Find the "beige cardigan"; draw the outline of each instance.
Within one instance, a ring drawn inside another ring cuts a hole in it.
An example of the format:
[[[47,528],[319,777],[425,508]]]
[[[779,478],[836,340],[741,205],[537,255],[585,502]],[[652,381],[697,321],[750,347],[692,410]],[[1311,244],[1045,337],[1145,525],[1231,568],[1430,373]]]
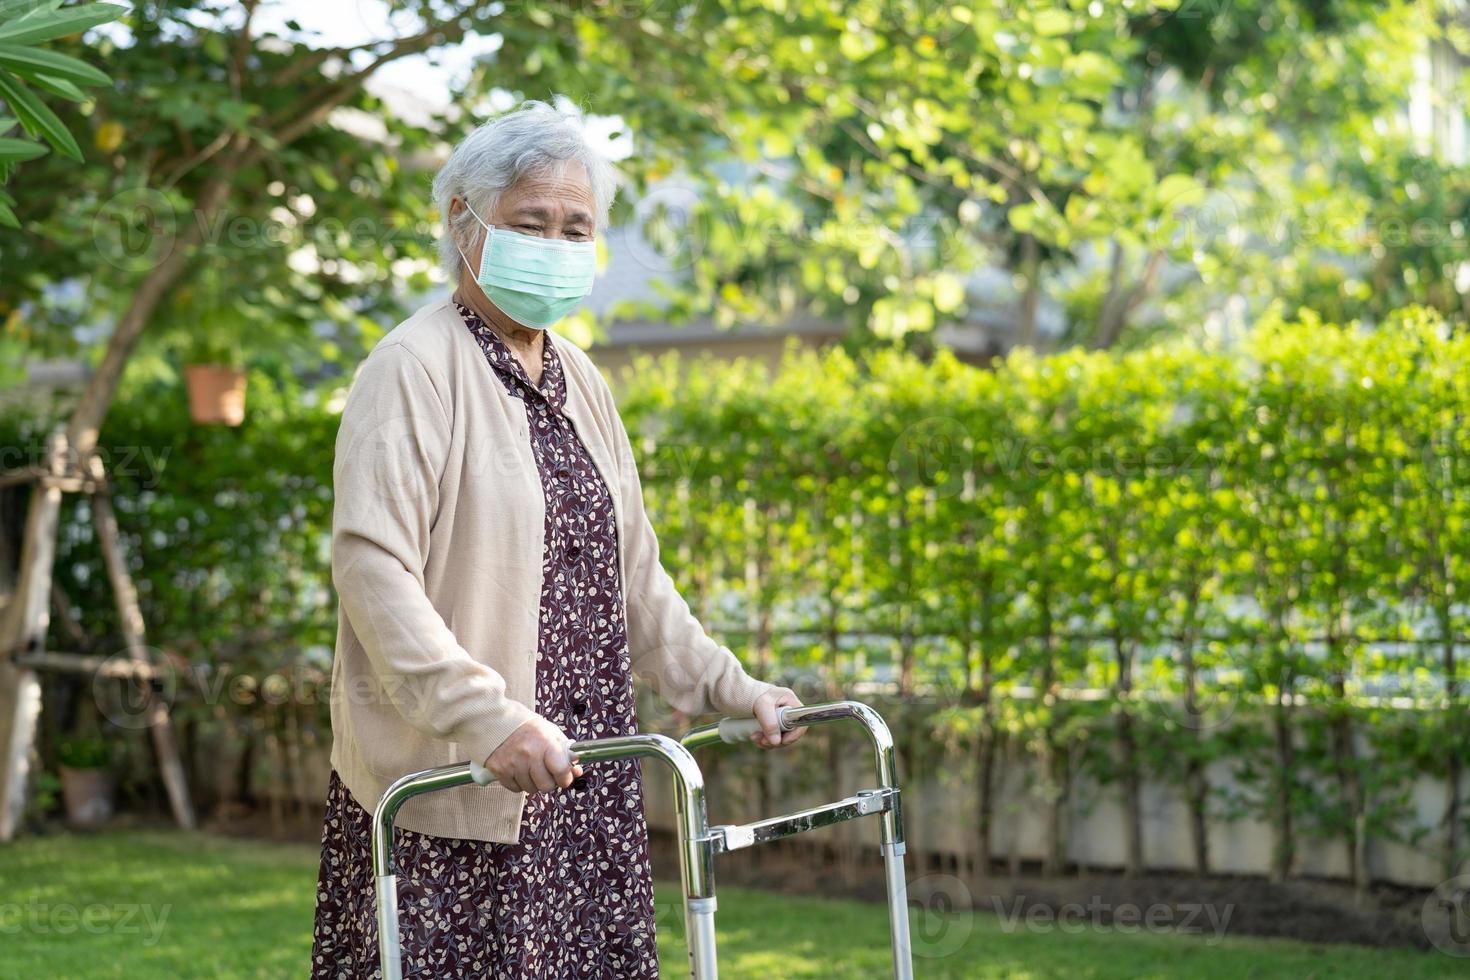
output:
[[[332,764],[357,802],[371,811],[390,782],[411,771],[487,758],[520,724],[533,717],[544,538],[544,497],[530,444],[524,405],[505,390],[448,297],[426,305],[387,335],[366,358],[348,395],[336,444],[332,569],[339,600],[339,627],[331,690]],[[563,363],[567,392],[564,409],[610,490],[614,508],[632,670],[673,706],[692,715],[710,712],[746,716],[769,685],[748,676],[733,653],[706,635],[660,562],[658,541],[646,513],[631,446],[607,384],[588,356],[557,331],[546,331]],[[408,801],[396,825],[432,835],[503,842],[517,842],[525,794],[494,786],[445,790]]]

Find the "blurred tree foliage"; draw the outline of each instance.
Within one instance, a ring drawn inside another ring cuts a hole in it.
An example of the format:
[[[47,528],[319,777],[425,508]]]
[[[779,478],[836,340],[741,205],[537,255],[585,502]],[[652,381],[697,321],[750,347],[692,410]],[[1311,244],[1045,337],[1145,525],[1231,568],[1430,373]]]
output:
[[[151,350],[199,359],[236,360],[244,352],[313,365],[358,353],[379,334],[372,314],[398,310],[404,291],[422,287],[428,205],[418,180],[399,178],[400,166],[431,146],[427,133],[398,123],[360,88],[367,73],[357,59],[390,59],[423,49],[462,26],[437,29],[427,38],[395,39],[353,50],[321,48],[240,27],[258,4],[140,3],[119,31],[97,43],[116,83],[74,112],[73,127],[85,133],[85,163],[39,161],[22,175],[17,213],[27,234],[0,237],[0,262],[8,272],[0,286],[0,318],[8,315],[7,330],[41,354],[71,354],[96,348],[117,321],[132,314],[160,343]],[[374,139],[325,123],[337,108],[358,109],[384,124]]]
[[[803,304],[887,338],[964,319],[974,270],[998,265],[1017,283],[1009,342],[1108,345],[1181,325],[1196,326],[1230,294],[1241,293],[1259,310],[1274,295],[1342,317],[1377,317],[1411,299],[1462,315],[1465,291],[1456,285],[1463,253],[1466,169],[1422,153],[1409,141],[1405,113],[1415,60],[1438,38],[1466,52],[1467,34],[1448,0],[1059,0],[1053,3],[810,0],[662,5],[625,1],[608,5],[537,6],[539,23],[507,30],[497,60],[503,85],[530,94],[559,90],[627,120],[640,148],[631,162],[657,234],[689,277],[680,312],[711,311],[720,322],[783,314]],[[1037,311],[1043,292],[1067,304],[1066,330],[1057,339],[1041,334]],[[1434,245],[1407,234],[1416,221],[1432,225]],[[742,179],[731,179],[722,161],[739,161]],[[670,189],[671,175],[696,195]]]
[[[23,233],[0,236],[0,321],[34,353],[100,353],[95,372],[67,427],[73,450],[86,456],[121,378],[145,334],[154,342],[148,351],[177,359],[289,362],[311,373],[340,359],[355,360],[381,333],[381,321],[401,312],[405,297],[428,282],[430,209],[421,168],[439,143],[427,128],[404,126],[363,90],[365,82],[388,63],[459,41],[489,17],[491,3],[414,3],[406,32],[340,47],[306,35],[294,21],[275,32],[258,27],[259,1],[145,0],[96,45],[115,83],[77,108],[58,107],[61,119],[83,136],[83,164],[36,160],[15,187]],[[161,369],[155,357],[143,363],[141,382]],[[445,111],[461,111],[473,98],[467,92]]]
[[[289,358],[301,365],[355,359],[413,291],[426,287],[433,222],[422,169],[441,145],[472,124],[492,88],[538,98],[563,93],[590,111],[623,117],[634,139],[627,169],[647,235],[675,270],[670,318],[710,311],[721,324],[808,309],[852,324],[855,339],[909,337],[922,348],[935,325],[963,322],[975,306],[1001,301],[1014,330],[1003,342],[1107,346],[1169,328],[1198,330],[1231,294],[1258,306],[1274,295],[1336,319],[1373,318],[1408,300],[1460,315],[1466,170],[1413,146],[1402,118],[1415,60],[1432,40],[1466,50],[1466,31],[1434,0],[1234,0],[1060,0],[1054,4],[870,0],[500,5],[441,0],[393,3],[396,35],[342,49],[293,29],[261,33],[254,1],[152,0],[97,42],[115,84],[74,109],[56,95],[57,117],[83,136],[84,163],[38,160],[22,174],[18,215],[27,232],[0,237],[0,313],[8,339],[41,354],[93,350],[112,335],[85,412],[93,423],[141,335],[158,337],[151,351],[206,359]],[[440,118],[415,127],[394,119],[361,85],[384,63],[457,43],[472,31],[502,38]],[[1017,288],[998,299],[973,285],[975,271],[999,267]],[[335,109],[359,109],[382,126],[375,137],[338,125]],[[1052,338],[1040,329],[1045,296],[1065,305],[1065,334]],[[75,36],[57,43],[58,53],[82,54]]]

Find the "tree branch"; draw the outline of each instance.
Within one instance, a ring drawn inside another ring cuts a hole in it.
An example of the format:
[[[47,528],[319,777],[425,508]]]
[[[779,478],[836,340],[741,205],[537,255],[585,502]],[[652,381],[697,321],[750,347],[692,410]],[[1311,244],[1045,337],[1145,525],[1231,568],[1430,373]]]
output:
[[[160,188],[165,190],[172,187],[191,170],[210,159],[231,142],[237,133],[231,131],[224,131],[208,144],[189,157],[179,162],[161,181]]]
[[[1137,282],[1126,288],[1123,284],[1124,248],[1118,241],[1114,240],[1110,271],[1110,288],[1099,312],[1097,329],[1092,347],[1099,350],[1109,348],[1118,341],[1127,325],[1129,316],[1153,291],[1162,265],[1163,251],[1156,249],[1150,253],[1144,272]]]
[[[388,50],[362,69],[343,76],[323,90],[309,93],[291,107],[269,120],[266,127],[279,144],[289,143],[322,122],[335,109],[341,106],[381,67],[396,60],[463,38],[466,29],[461,25],[437,22],[425,32],[397,40]]]
[[[185,270],[207,227],[226,203],[241,165],[240,157],[227,157],[206,184],[196,200],[193,212],[166,256],[147,274],[134,292],[127,308],[115,326],[102,359],[74,409],[67,431],[68,445],[80,458],[89,455],[96,447],[101,424],[109,408],[119,380],[133,349],[157,307]],[[234,141],[241,150],[250,140],[243,134],[235,134]]]
[[[244,20],[236,41],[233,58],[230,67],[230,78],[232,90],[237,99],[242,99],[247,58],[252,44],[252,30],[253,18],[261,0],[242,0],[244,12]]]

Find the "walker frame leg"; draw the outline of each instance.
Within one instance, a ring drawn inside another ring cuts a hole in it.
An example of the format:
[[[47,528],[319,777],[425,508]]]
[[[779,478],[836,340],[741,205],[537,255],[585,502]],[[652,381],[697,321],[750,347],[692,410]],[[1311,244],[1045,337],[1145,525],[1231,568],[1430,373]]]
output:
[[[672,768],[679,825],[679,850],[686,930],[692,980],[717,980],[714,916],[713,846],[709,835],[702,774],[690,752],[677,741],[659,734],[639,734],[573,742],[571,749],[582,763],[637,757],[659,758]],[[372,829],[372,860],[377,896],[378,943],[382,980],[402,980],[402,952],[397,899],[397,879],[392,856],[393,826],[398,811],[409,799],[425,793],[477,783],[483,786],[494,779],[481,765],[462,763],[406,775],[389,786],[374,811]]]
[[[867,815],[881,815],[881,850],[884,861],[890,925],[894,980],[912,980],[912,949],[908,911],[901,798],[892,735],[879,714],[861,702],[841,701],[779,709],[778,716],[782,731],[816,724],[847,720],[859,721],[869,736],[880,784],[877,789],[861,790],[855,796],[789,814],[742,825],[717,825],[709,829],[714,854],[774,840]],[[691,750],[718,742],[735,743],[749,738],[760,726],[752,719],[727,719],[690,730],[680,741]]]

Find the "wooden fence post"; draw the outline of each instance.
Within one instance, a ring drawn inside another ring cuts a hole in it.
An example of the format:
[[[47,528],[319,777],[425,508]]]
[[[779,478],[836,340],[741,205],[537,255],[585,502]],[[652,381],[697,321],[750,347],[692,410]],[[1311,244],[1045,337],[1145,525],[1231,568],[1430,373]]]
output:
[[[114,511],[102,478],[100,458],[93,456],[92,465],[99,489],[90,496],[99,543],[112,587],[119,616],[119,625],[129,659],[139,665],[151,665],[145,640],[144,623],[134,584],[128,568]],[[153,696],[152,678],[140,677],[136,682],[143,686],[147,721],[160,770],[176,823],[183,829],[194,829],[196,821],[176,738],[167,706],[161,699]]]
[[[15,587],[0,619],[0,842],[13,839],[23,820],[35,738],[41,705],[40,683],[35,670],[14,662],[14,656],[43,646],[49,620],[50,595],[62,491],[58,481],[67,474],[67,439],[59,432],[48,440],[45,474],[35,482],[30,501]]]

